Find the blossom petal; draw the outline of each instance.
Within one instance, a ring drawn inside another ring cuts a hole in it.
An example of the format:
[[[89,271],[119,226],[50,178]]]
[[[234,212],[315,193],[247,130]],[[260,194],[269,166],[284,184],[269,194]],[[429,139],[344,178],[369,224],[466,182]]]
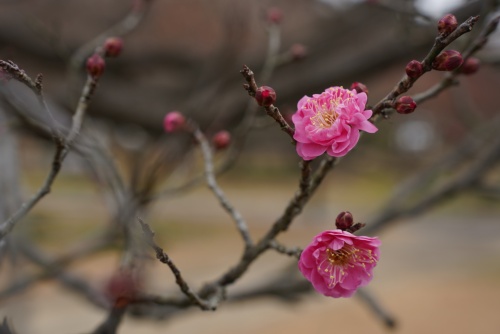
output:
[[[369,121],[365,121],[359,124],[359,129],[364,131],[368,133],[374,133],[378,131],[378,129],[374,124]]]
[[[305,160],[311,160],[323,154],[327,149],[325,146],[322,146],[318,144],[310,143],[302,143],[298,142],[296,146],[297,154]]]

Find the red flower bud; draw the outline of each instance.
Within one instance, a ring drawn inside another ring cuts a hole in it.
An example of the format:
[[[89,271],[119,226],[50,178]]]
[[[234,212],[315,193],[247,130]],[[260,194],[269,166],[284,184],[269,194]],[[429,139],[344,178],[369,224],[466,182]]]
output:
[[[462,65],[460,69],[460,72],[466,75],[469,75],[474,73],[477,72],[480,66],[480,60],[474,57],[469,57],[471,58],[466,59]]]
[[[409,96],[402,96],[396,101],[395,106],[396,111],[401,114],[408,114],[413,112],[417,106],[416,102]]]
[[[440,19],[438,23],[438,29],[439,33],[446,36],[453,32],[456,28],[457,28],[458,24],[456,17],[452,14],[447,14]]]
[[[176,111],[172,111],[167,114],[164,118],[163,127],[164,125],[164,130],[167,132],[172,132],[176,131],[180,129],[184,126],[185,122],[185,118],[181,113]]]
[[[336,219],[336,226],[338,229],[345,230],[349,229],[353,224],[353,215],[348,211],[344,211],[339,214]]]
[[[421,62],[416,60],[411,60],[406,66],[405,70],[408,77],[415,79],[419,77],[423,74],[423,66]]]
[[[357,93],[361,93],[363,92],[367,94],[369,93],[367,86],[362,83],[358,82],[353,82],[351,85],[350,89],[352,89],[356,90]]]
[[[283,13],[281,9],[277,7],[272,7],[267,10],[267,19],[270,23],[275,24],[280,24],[283,18]]]
[[[307,53],[307,50],[305,46],[297,43],[298,44],[293,44],[290,49],[290,50],[293,60],[301,60],[306,57]]]
[[[88,58],[86,63],[86,67],[88,74],[94,78],[96,78],[100,76],[104,71],[105,66],[105,62],[103,58],[98,54],[94,54]]]
[[[114,303],[114,306],[119,308],[124,307],[134,300],[137,295],[139,288],[139,283],[137,277],[135,277],[133,273],[127,270],[121,270],[114,273],[108,281],[105,287],[105,292],[110,301]]]
[[[104,45],[105,55],[108,57],[115,57],[119,56],[122,50],[123,46],[123,41],[121,38],[115,37],[110,37],[105,41]]]
[[[275,103],[276,99],[276,93],[273,88],[266,86],[261,86],[256,90],[255,97],[256,100],[259,105],[267,107]]]
[[[229,146],[231,140],[231,136],[229,132],[224,130],[218,132],[213,136],[212,141],[212,142],[214,146],[217,150],[221,150],[224,149]]]
[[[462,64],[463,60],[462,56],[459,51],[453,50],[447,50],[442,52],[437,56],[432,64],[432,68],[439,71],[451,71],[457,68]]]

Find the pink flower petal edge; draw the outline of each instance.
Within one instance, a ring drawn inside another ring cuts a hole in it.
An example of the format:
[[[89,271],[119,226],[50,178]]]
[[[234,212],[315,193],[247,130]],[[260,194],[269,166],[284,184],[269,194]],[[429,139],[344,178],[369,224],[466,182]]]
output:
[[[342,297],[349,297],[353,295],[359,287],[367,285],[373,277],[372,271],[378,262],[380,253],[379,249],[380,241],[377,237],[356,236],[348,232],[337,229],[338,230],[328,230],[321,233],[314,237],[313,241],[304,249],[299,260],[298,265],[299,269],[306,279],[312,283],[314,289],[326,296],[337,298]]]
[[[297,142],[296,149],[298,154],[305,160],[311,160],[326,152],[329,156],[339,157],[344,156],[355,147],[360,137],[359,131],[374,133],[379,130],[368,120],[372,115],[372,110],[365,110],[367,96],[364,92],[358,93],[354,90],[348,90],[341,87],[330,87],[320,94],[315,94],[311,97],[305,96],[298,102],[297,111],[292,117],[295,128],[294,138]]]

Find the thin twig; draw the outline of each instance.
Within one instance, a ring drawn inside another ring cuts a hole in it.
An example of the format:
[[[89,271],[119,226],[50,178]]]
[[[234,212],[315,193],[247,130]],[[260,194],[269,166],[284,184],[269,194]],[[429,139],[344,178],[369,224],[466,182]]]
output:
[[[461,74],[461,69],[460,67],[451,72],[452,73],[447,73],[441,81],[422,93],[417,94],[413,96],[414,101],[418,104],[430,99],[436,96],[443,91],[448,88],[455,85],[460,84],[456,78]],[[462,54],[464,62],[484,47],[488,40],[490,34],[494,32],[496,29],[500,20],[500,16],[497,16],[486,25],[481,32],[478,37],[476,37],[469,47]]]
[[[72,145],[76,137],[77,137],[82,126],[83,119],[91,98],[92,97],[98,82],[98,78],[88,75],[87,80],[84,86],[75,112],[72,119],[72,125],[70,131],[66,137],[66,144],[68,147]]]
[[[57,129],[56,122],[52,115],[44,97],[43,92],[43,88],[42,84],[43,80],[43,76],[40,72],[37,76],[35,80],[28,76],[25,71],[21,69],[18,65],[11,61],[0,60],[0,67],[6,72],[17,80],[22,83],[30,89],[35,95],[40,105],[50,120],[52,124],[51,131],[52,136],[56,137],[60,136]]]
[[[251,263],[270,247],[270,243],[274,240],[279,233],[286,231],[295,217],[300,214],[304,206],[315,191],[310,186],[310,176],[311,172],[310,161],[302,161],[301,166],[301,177],[299,183],[299,189],[294,196],[285,209],[283,213],[275,222],[270,229],[259,241],[256,245],[250,248],[246,249],[241,258],[240,262],[231,268],[213,283],[207,285],[207,289],[214,286],[226,286],[233,283],[246,272]]]
[[[52,166],[44,182],[37,192],[27,201],[23,203],[19,209],[4,222],[0,226],[0,240],[2,240],[13,228],[18,221],[23,217],[46,195],[50,192],[52,185],[58,175],[64,160],[69,151],[71,145],[78,134],[81,127],[83,118],[89,102],[97,83],[97,79],[92,79],[89,75],[87,82],[83,88],[82,94],[75,113],[73,117],[73,121],[71,129],[66,138],[54,137],[56,149],[52,162]],[[41,79],[34,81],[22,70],[16,64],[9,62],[1,61],[0,64],[4,70],[8,70],[13,75],[21,82],[32,88],[34,92],[41,88]],[[44,100],[40,92],[41,99]]]
[[[365,288],[361,288],[356,291],[356,296],[364,302],[375,315],[379,319],[383,322],[384,325],[390,329],[394,329],[396,326],[396,320],[386,309],[382,307],[378,300]]]
[[[242,121],[237,126],[233,132],[235,134],[228,151],[225,155],[222,163],[215,167],[214,175],[220,175],[226,172],[235,164],[243,150],[247,138],[251,130],[255,128],[255,122],[257,107],[254,100],[249,100],[246,107]],[[281,45],[281,29],[279,25],[273,24],[268,30],[268,50],[260,75],[263,81],[268,81],[278,66],[287,64],[294,59],[290,56],[286,61],[278,62],[280,45]],[[201,184],[205,179],[205,174],[195,176],[195,177],[178,186],[164,190],[154,197],[155,198],[166,196],[174,196],[181,192],[187,191]]]
[[[278,108],[271,104],[270,106],[266,106],[264,107],[268,115],[272,117],[280,126],[281,130],[288,134],[293,140],[294,131],[284,118]],[[255,80],[253,71],[247,66],[245,64],[240,72],[248,83],[244,85],[245,89],[251,97],[255,97],[256,92],[258,88],[257,84]]]
[[[153,1],[151,0],[142,1],[140,5],[133,6],[128,14],[120,21],[116,24],[76,50],[70,60],[70,66],[72,70],[77,70],[87,57],[97,48],[101,46],[105,39],[111,36],[123,36],[134,30],[141,22]]]
[[[108,315],[101,325],[97,329],[92,332],[92,334],[116,334],[119,326],[126,312],[127,307],[112,307]]]
[[[389,203],[381,213],[377,216],[367,226],[363,231],[367,234],[374,234],[384,227],[400,218],[415,216],[438,205],[463,191],[474,187],[486,173],[494,167],[500,159],[500,137],[493,136],[488,148],[482,152],[466,170],[449,182],[443,185],[431,193],[426,193],[424,197],[419,200],[412,200],[412,205],[405,207],[396,207]]]
[[[207,185],[217,198],[221,205],[232,218],[245,243],[246,247],[250,247],[253,243],[249,233],[247,225],[241,214],[233,206],[217,183],[214,173],[212,150],[205,136],[199,128],[191,122],[190,128],[191,127],[193,136],[199,144],[203,154],[205,170],[205,174]]]
[[[289,248],[285,246],[274,240],[273,240],[269,242],[269,245],[272,250],[273,249],[279,253],[293,257],[295,257],[299,260],[302,250],[302,249],[298,247]]]
[[[0,225],[0,241],[10,232],[11,232],[17,222],[23,217],[46,195],[50,192],[51,186],[58,174],[60,170],[62,161],[64,159],[63,155],[65,147],[62,141],[56,141],[56,150],[52,162],[52,167],[49,172],[43,184],[39,190],[27,201],[22,204],[20,208],[5,221]]]
[[[145,237],[148,244],[155,250],[156,256],[160,261],[168,266],[174,275],[177,283],[183,293],[188,297],[192,304],[197,305],[203,310],[215,310],[216,306],[205,300],[204,300],[194,292],[191,289],[187,283],[182,276],[180,271],[170,258],[166,252],[162,248],[158,246],[154,240],[154,233],[149,226],[142,219],[138,218],[139,223],[140,223]]]
[[[479,18],[477,15],[469,18],[464,22],[455,30],[447,36],[441,35],[437,36],[433,46],[422,62],[423,68],[423,73],[432,70],[432,64],[441,51],[451,43],[464,34],[470,32]],[[390,102],[400,95],[408,91],[420,77],[415,78],[411,78],[405,75],[397,84],[390,93],[389,93],[372,108],[373,112],[372,120],[375,121],[379,119],[388,102]]]

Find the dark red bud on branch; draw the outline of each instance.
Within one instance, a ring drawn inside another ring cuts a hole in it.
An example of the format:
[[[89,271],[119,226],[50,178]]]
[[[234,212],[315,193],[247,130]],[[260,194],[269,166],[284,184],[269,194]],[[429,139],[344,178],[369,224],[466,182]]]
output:
[[[261,86],[256,90],[255,97],[256,100],[259,105],[267,107],[275,103],[276,99],[276,93],[273,88],[266,86]]]
[[[478,70],[480,66],[480,61],[479,59],[474,57],[469,57],[471,58],[466,59],[462,65],[460,69],[460,72],[466,75],[470,75],[476,73]]]
[[[275,24],[280,24],[283,18],[283,13],[281,9],[277,7],[272,7],[267,10],[267,19],[270,23]]]
[[[115,57],[119,56],[122,50],[123,46],[123,41],[121,38],[115,37],[110,37],[105,41],[104,45],[105,55],[108,57]]]
[[[411,113],[416,109],[417,105],[415,101],[409,96],[402,96],[396,101],[395,106],[396,111],[401,114],[407,114]]]
[[[165,132],[172,132],[176,131],[180,129],[184,126],[186,121],[184,116],[179,112],[175,111],[172,111],[165,115],[163,124]]]
[[[350,212],[346,211],[345,211],[343,212],[342,212],[337,216],[335,224],[338,229],[345,230],[349,229],[353,224],[353,216]]]
[[[133,273],[127,270],[124,270],[114,273],[107,283],[105,290],[106,294],[110,300],[110,301],[114,303],[114,306],[119,308],[124,307],[136,298],[139,288],[139,283],[137,278],[133,274]]]
[[[94,54],[88,58],[86,63],[86,67],[88,74],[94,78],[96,78],[100,76],[104,71],[105,66],[105,62],[103,58],[98,54]]]
[[[293,60],[300,60],[304,59],[307,55],[307,50],[305,46],[301,44],[297,43],[298,44],[293,44],[290,49],[290,50],[292,57]]]
[[[442,52],[437,56],[432,64],[432,68],[439,71],[451,71],[457,68],[462,65],[463,61],[462,55],[458,51],[454,50],[447,50]]]
[[[423,74],[423,66],[421,62],[416,60],[411,60],[407,65],[405,69],[406,73],[408,76],[409,77],[415,79],[419,77]]]
[[[453,14],[447,14],[440,19],[438,23],[438,29],[439,33],[445,36],[449,35],[451,33],[457,28],[458,24],[458,22],[456,18]]]
[[[358,82],[353,82],[351,85],[350,89],[352,90],[352,89],[356,90],[357,93],[364,93],[368,94],[369,91],[368,90],[367,86],[362,83]]]
[[[224,149],[228,147],[231,141],[231,136],[229,132],[224,130],[218,132],[213,136],[212,140],[213,146],[214,144],[215,149],[220,150]]]

